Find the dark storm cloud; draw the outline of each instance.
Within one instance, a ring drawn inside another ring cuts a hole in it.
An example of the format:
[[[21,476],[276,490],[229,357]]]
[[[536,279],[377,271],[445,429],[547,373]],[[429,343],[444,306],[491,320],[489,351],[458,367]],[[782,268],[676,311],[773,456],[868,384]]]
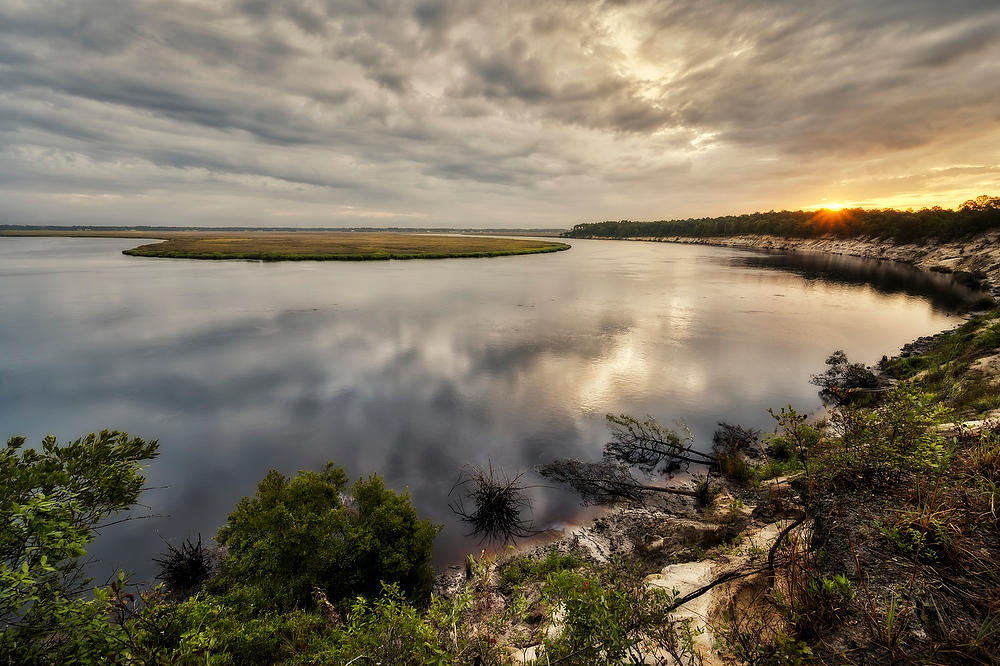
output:
[[[931,2],[658,0],[566,3],[382,2],[303,0],[215,2],[12,0],[0,4],[0,185],[10,223],[30,215],[117,223],[138,215],[155,222],[267,224],[342,224],[351,220],[330,217],[337,206],[391,225],[416,214],[437,225],[567,225],[583,217],[691,214],[804,204],[836,187],[839,196],[873,197],[855,178],[861,169],[872,182],[895,183],[879,196],[909,195],[919,173],[962,167],[985,169],[967,188],[993,186],[1000,103],[1000,10],[994,1]],[[930,192],[943,201],[964,191],[956,177]],[[93,197],[68,207],[66,197]],[[158,217],[168,201],[171,218]]]

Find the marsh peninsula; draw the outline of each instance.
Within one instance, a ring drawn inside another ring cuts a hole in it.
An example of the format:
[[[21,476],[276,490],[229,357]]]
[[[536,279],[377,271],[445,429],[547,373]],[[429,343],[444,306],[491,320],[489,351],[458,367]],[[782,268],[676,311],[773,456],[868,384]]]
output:
[[[155,242],[124,250],[122,254],[145,257],[226,260],[294,261],[299,260],[337,260],[344,261],[406,259],[469,258],[554,252],[569,249],[569,244],[521,238],[413,233],[329,231],[320,232],[272,231],[128,231],[48,230],[1,231],[0,235],[19,236],[56,236],[155,239]]]

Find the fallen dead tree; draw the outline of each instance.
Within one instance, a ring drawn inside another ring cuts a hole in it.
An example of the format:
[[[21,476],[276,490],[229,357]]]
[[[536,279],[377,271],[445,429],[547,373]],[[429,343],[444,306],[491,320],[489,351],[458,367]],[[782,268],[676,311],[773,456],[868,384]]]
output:
[[[652,485],[642,483],[633,476],[628,465],[620,462],[609,461],[591,462],[574,459],[561,459],[539,466],[536,471],[543,477],[568,486],[579,495],[584,504],[595,505],[606,505],[622,500],[641,501],[651,493],[662,493],[693,497],[698,497],[698,493],[693,490]]]

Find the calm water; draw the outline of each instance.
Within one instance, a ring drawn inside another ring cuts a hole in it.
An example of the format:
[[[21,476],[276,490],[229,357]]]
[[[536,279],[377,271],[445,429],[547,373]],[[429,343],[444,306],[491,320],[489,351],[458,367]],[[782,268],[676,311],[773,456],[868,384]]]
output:
[[[513,472],[557,457],[597,457],[607,434],[602,415],[615,411],[684,421],[704,444],[719,419],[771,429],[767,408],[790,403],[807,411],[820,404],[808,378],[835,348],[869,364],[914,338],[951,326],[948,313],[962,293],[945,276],[926,275],[915,281],[909,269],[843,258],[797,258],[720,248],[635,242],[573,241],[573,250],[556,254],[476,260],[296,263],[214,262],[133,258],[119,254],[132,240],[0,238],[0,435],[24,434],[35,444],[47,432],[64,440],[107,427],[160,440],[162,454],[148,469],[150,490],[143,496],[150,513],[167,515],[109,528],[93,546],[99,572],[123,565],[141,578],[152,575],[151,555],[164,551],[162,541],[213,535],[240,496],[248,495],[270,467],[289,474],[334,460],[355,477],[378,471],[394,488],[408,487],[421,514],[446,525],[436,544],[442,563],[473,547],[447,509],[449,491],[463,464],[491,462]],[[538,491],[535,516],[543,527],[572,517],[577,505],[562,492]]]

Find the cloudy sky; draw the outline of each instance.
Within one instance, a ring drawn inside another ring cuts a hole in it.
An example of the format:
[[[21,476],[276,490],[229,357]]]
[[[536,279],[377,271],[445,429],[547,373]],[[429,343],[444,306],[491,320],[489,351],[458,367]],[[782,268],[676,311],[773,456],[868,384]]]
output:
[[[955,205],[980,193],[1000,194],[1000,6],[996,0],[607,0],[467,2],[463,0],[0,0],[0,224],[133,224],[325,226],[563,227],[600,219],[658,219],[843,203],[885,206]]]

